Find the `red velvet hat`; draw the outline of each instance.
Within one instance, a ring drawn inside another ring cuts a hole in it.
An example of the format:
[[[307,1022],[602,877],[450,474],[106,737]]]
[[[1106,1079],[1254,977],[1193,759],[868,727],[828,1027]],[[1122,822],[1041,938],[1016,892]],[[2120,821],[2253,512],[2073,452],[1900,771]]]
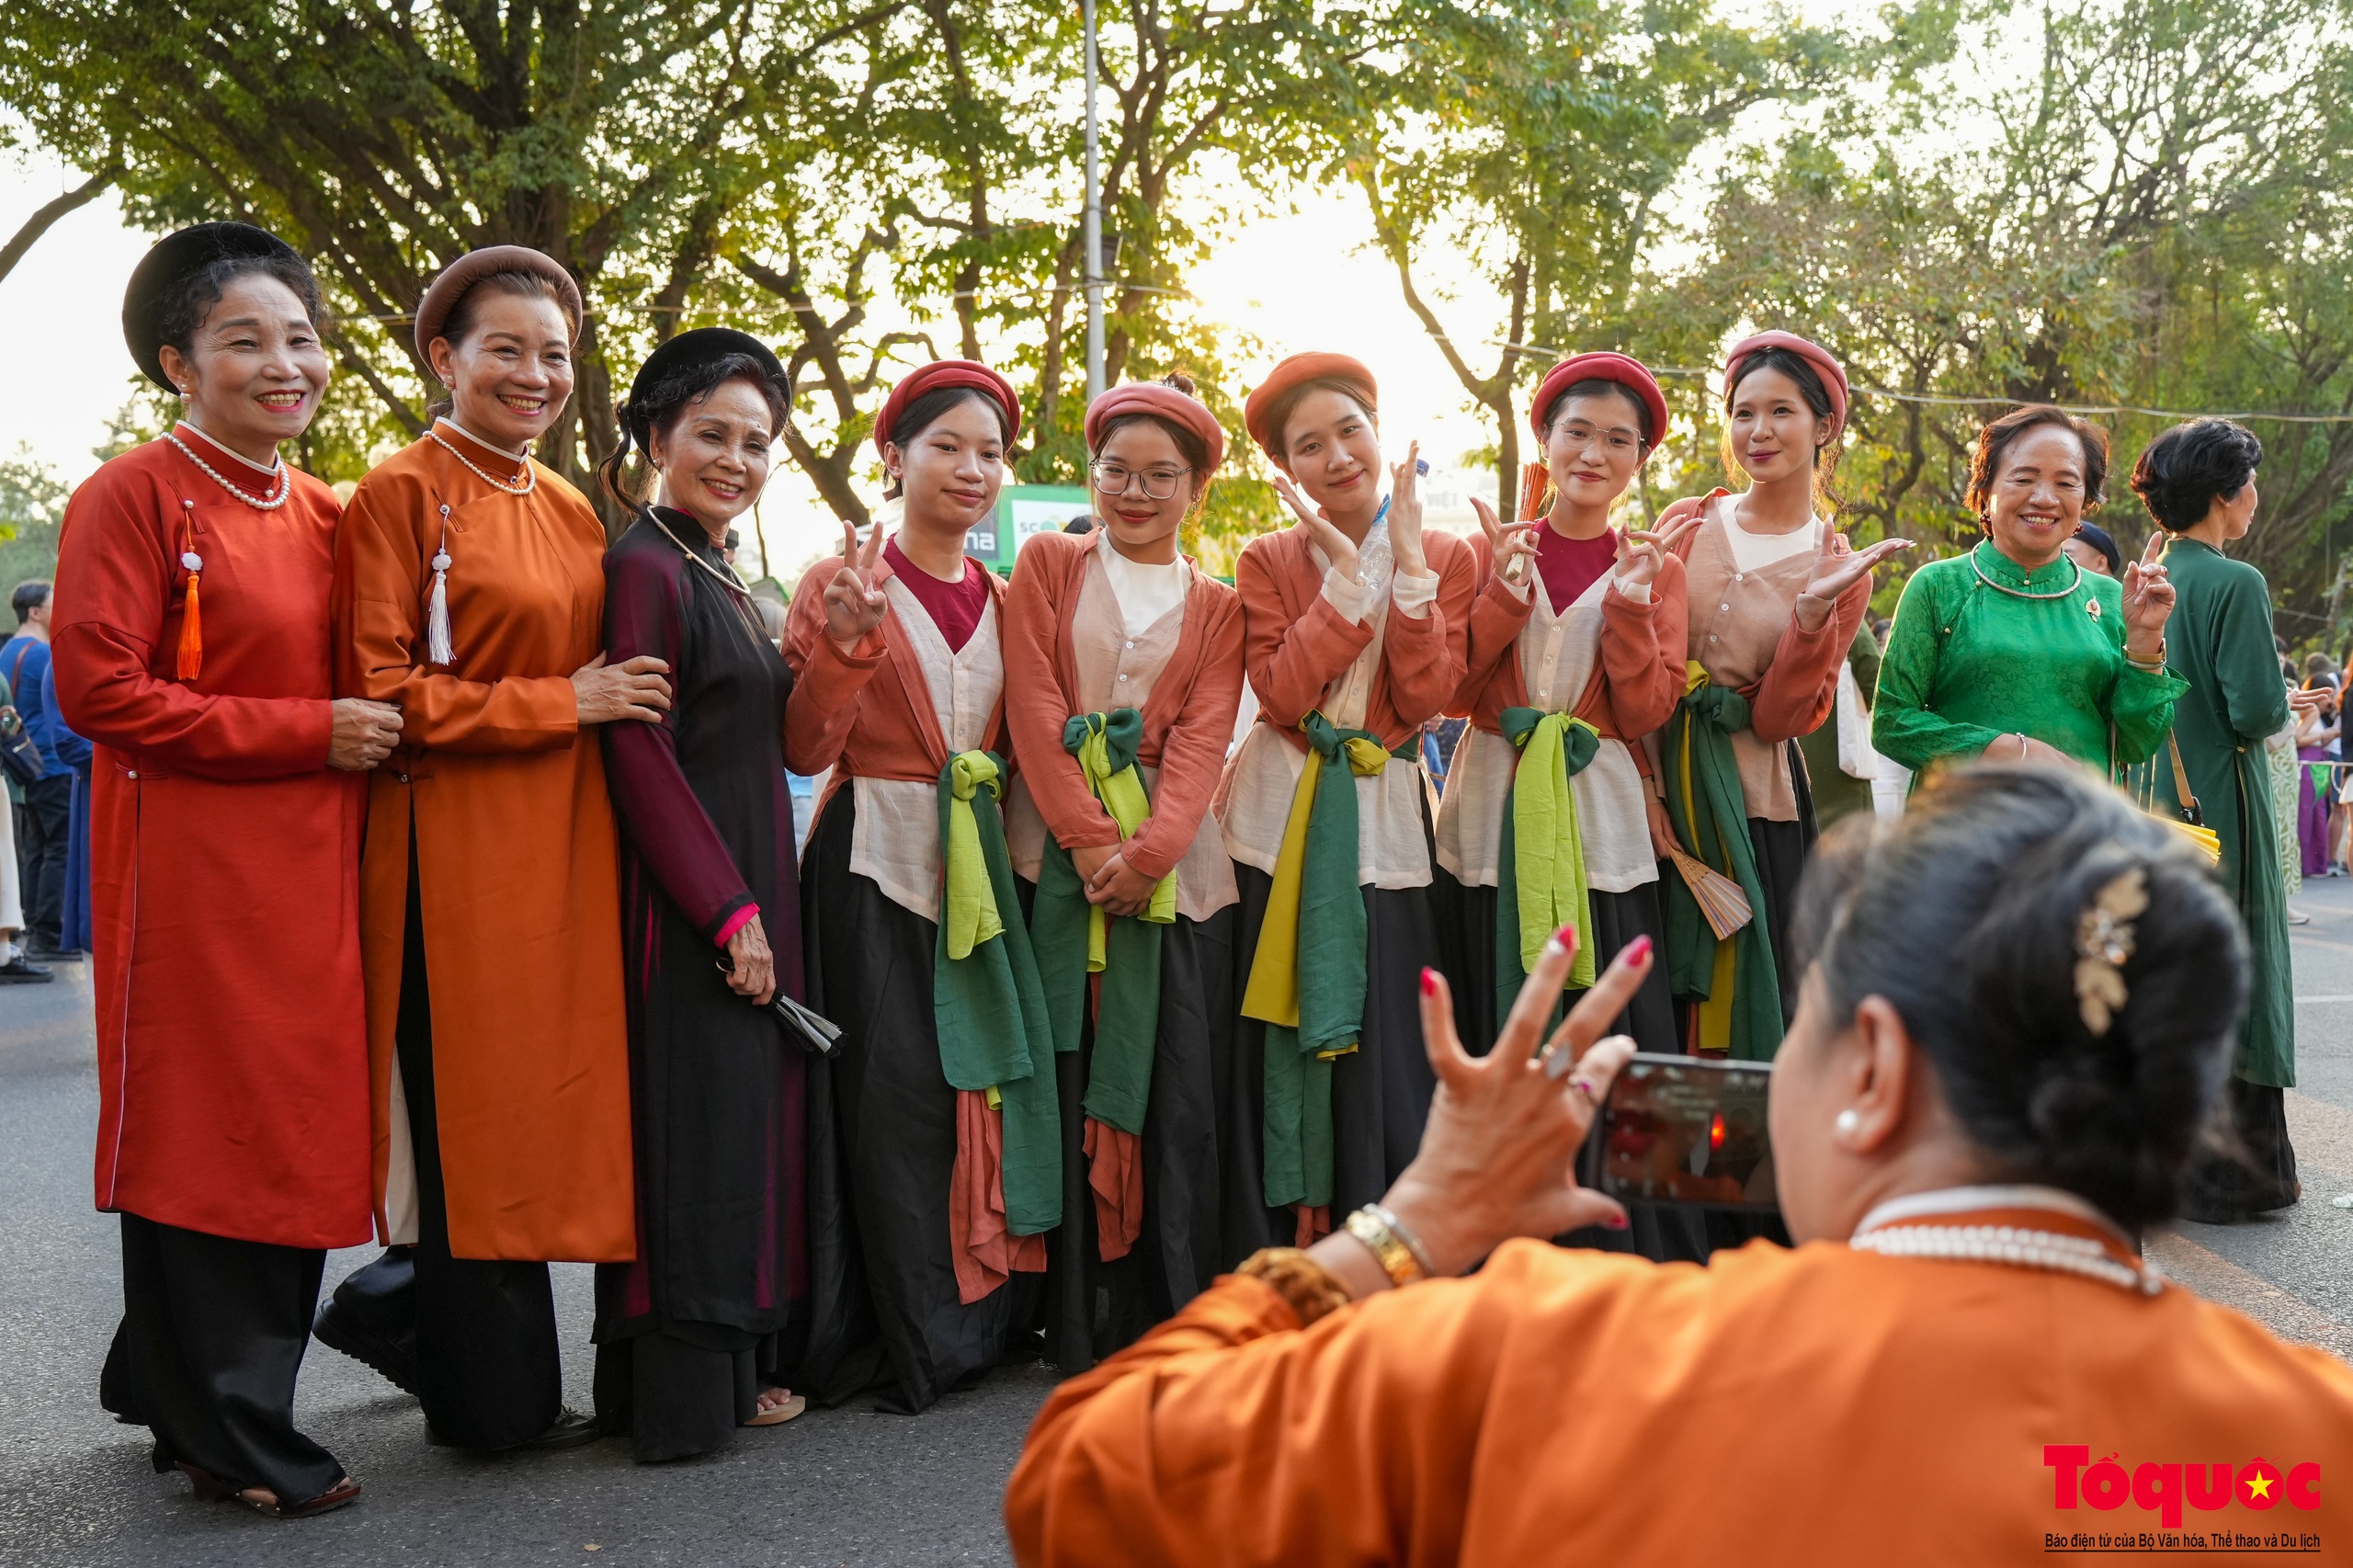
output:
[[[1563,359],[1547,372],[1537,389],[1530,405],[1530,424],[1540,439],[1547,435],[1551,410],[1569,387],[1584,381],[1601,380],[1621,385],[1632,392],[1649,416],[1651,437],[1646,444],[1654,449],[1665,433],[1668,417],[1665,398],[1653,374],[1641,362],[1626,355],[1608,351],[1579,354]]]
[[[1023,419],[1017,396],[1007,380],[983,362],[961,359],[942,359],[925,364],[901,379],[890,393],[875,422],[873,439],[879,452],[892,437],[901,416],[912,402],[927,392],[944,388],[967,387],[979,390],[997,403],[1006,416],[1009,442],[1019,435]]]
[[[447,321],[465,294],[485,276],[504,272],[533,274],[544,278],[555,289],[571,323],[575,342],[584,312],[583,299],[576,281],[562,265],[540,251],[518,245],[496,245],[470,252],[444,268],[424,293],[415,314],[414,339],[418,358],[429,364],[429,344],[443,335]]]
[[[1832,404],[1830,441],[1836,441],[1846,424],[1849,397],[1848,386],[1843,368],[1827,351],[1813,342],[1788,332],[1773,330],[1753,335],[1735,344],[1726,358],[1724,371],[1727,392],[1736,384],[1745,358],[1757,351],[1773,348],[1786,349],[1802,358],[1818,373]]]
[[[1370,392],[1377,393],[1376,379],[1362,362],[1341,353],[1308,352],[1289,356],[1278,363],[1246,398],[1244,410],[1245,429],[1268,458],[1279,463],[1282,456],[1278,449],[1279,432],[1269,428],[1274,411],[1289,393],[1303,383],[1321,378],[1337,378],[1358,382]]]
[[[1225,450],[1225,435],[1216,417],[1199,399],[1170,385],[1160,383],[1130,383],[1108,390],[1088,405],[1085,421],[1085,437],[1090,452],[1098,447],[1104,426],[1113,420],[1130,415],[1153,415],[1185,427],[1200,437],[1208,450],[1208,469],[1200,476],[1203,485],[1222,461]]]

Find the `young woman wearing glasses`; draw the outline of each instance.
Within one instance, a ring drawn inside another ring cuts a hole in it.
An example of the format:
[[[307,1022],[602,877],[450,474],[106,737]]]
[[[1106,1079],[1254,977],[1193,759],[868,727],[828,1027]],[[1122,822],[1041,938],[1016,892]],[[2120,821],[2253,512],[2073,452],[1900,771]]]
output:
[[[1007,811],[1014,869],[1037,885],[1030,935],[1055,1033],[1063,1159],[1063,1226],[1050,1244],[1048,1352],[1066,1372],[1082,1369],[1181,1307],[1234,1260],[1221,1248],[1222,1178],[1214,1088],[1232,1061],[1238,891],[1211,806],[1231,738],[1244,676],[1241,598],[1180,553],[1180,533],[1224,455],[1224,432],[1184,376],[1113,389],[1091,403],[1085,425],[1100,528],[1083,535],[1043,533],[1024,544],[1013,574],[1006,608],[1007,716],[1017,772]]]

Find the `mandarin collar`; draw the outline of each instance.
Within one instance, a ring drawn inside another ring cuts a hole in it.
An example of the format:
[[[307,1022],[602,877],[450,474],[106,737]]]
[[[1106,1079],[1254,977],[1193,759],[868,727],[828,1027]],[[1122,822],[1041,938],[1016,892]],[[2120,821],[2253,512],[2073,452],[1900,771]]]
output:
[[[444,415],[438,418],[433,428],[465,456],[493,471],[506,465],[514,469],[514,482],[517,483],[529,470],[531,460],[528,453],[518,453],[497,447],[471,433],[450,417]]]
[[[1971,551],[1979,570],[1995,584],[2023,592],[2039,595],[2056,595],[2075,585],[2080,578],[2093,576],[2063,552],[2052,562],[2029,571],[2003,552],[1988,539],[1980,541]]]

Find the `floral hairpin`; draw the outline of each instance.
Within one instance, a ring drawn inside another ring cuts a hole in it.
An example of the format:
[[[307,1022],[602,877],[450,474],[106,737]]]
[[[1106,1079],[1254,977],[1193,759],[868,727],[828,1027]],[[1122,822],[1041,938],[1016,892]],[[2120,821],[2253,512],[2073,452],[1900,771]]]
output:
[[[2120,969],[2135,953],[2135,918],[2149,907],[2144,869],[2136,866],[2107,883],[2078,918],[2075,945],[2078,955],[2074,972],[2075,986],[2084,1024],[2095,1038],[2104,1038],[2111,1027],[2115,1013],[2126,1004],[2129,994]]]

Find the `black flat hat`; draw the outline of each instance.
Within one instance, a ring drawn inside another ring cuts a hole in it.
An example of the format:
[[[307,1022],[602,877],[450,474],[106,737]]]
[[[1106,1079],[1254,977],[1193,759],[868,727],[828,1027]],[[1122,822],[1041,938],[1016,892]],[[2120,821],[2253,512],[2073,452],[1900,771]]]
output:
[[[733,355],[743,355],[755,360],[767,378],[781,387],[786,379],[782,364],[768,347],[748,334],[722,326],[693,329],[666,339],[645,359],[631,384],[630,401],[633,405],[640,396],[664,378],[685,368]]]
[[[184,280],[215,262],[227,259],[284,257],[301,264],[300,254],[285,242],[262,229],[236,222],[211,222],[183,229],[157,241],[134,269],[124,297],[122,322],[126,343],[140,369],[160,387],[177,392],[160,364],[160,322],[166,302]]]

